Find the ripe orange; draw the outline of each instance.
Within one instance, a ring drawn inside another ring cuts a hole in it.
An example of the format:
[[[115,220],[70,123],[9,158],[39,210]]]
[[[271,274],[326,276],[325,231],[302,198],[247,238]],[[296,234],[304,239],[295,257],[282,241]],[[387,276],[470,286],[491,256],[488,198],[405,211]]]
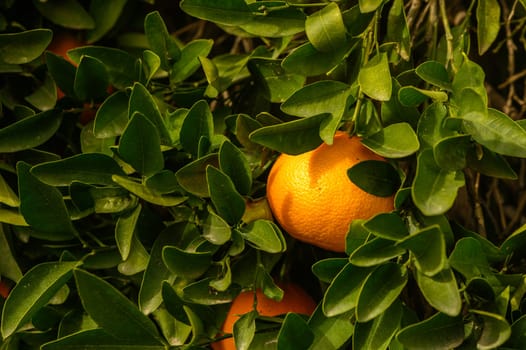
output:
[[[0,296],[5,299],[7,298],[10,292],[10,288],[4,281],[0,281]]]
[[[256,291],[257,305],[257,311],[262,316],[272,317],[291,312],[307,315],[312,314],[316,307],[314,300],[301,288],[297,285],[292,283],[284,283],[278,285],[284,290],[284,296],[280,302],[267,298],[260,289]],[[232,303],[222,327],[224,333],[232,333],[234,324],[240,316],[253,310],[254,298],[254,291],[246,291],[239,294]],[[233,338],[227,338],[210,344],[213,350],[236,350]]]
[[[367,193],[351,182],[347,175],[347,169],[364,160],[385,160],[362,145],[358,137],[351,137],[343,132],[337,132],[332,145],[323,144],[314,150],[295,156],[283,154],[278,157],[269,174],[267,185],[267,198],[275,218],[290,235],[297,239],[328,250],[339,252],[345,252],[345,238],[351,222],[356,219],[367,219],[379,213],[393,211],[393,197],[380,197]]]

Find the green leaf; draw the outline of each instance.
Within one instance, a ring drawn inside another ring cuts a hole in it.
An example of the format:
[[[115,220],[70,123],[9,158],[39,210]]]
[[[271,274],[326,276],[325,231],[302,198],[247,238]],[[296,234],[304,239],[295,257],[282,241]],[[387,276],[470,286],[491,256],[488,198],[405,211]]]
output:
[[[349,39],[344,44],[342,43],[335,52],[321,52],[315,49],[313,45],[308,42],[294,49],[283,59],[282,64],[283,68],[290,72],[309,77],[328,73],[342,62],[349,52],[351,47]]]
[[[306,321],[300,315],[293,313],[288,313],[285,318],[279,332],[278,339],[278,347],[281,349],[308,349],[314,339],[313,331],[310,329]]]
[[[162,251],[162,257],[165,264],[169,270],[177,276],[187,279],[195,279],[199,277],[210,268],[212,261],[212,252],[192,252],[183,250],[175,246],[165,246]]]
[[[382,5],[383,1],[384,0],[359,0],[359,6],[360,10],[362,13],[366,13],[375,11]]]
[[[378,267],[367,277],[359,293],[355,314],[358,322],[366,322],[375,318],[387,310],[398,297],[408,280],[408,274],[406,268],[401,265],[394,263],[387,263]]]
[[[241,219],[245,210],[245,199],[237,192],[231,179],[219,169],[209,165],[206,169],[206,178],[211,199],[217,212],[225,221],[231,225],[237,224]]]
[[[398,245],[411,251],[415,260],[415,264],[418,270],[419,271],[428,276],[432,276],[443,270],[447,266],[446,249],[446,245],[443,233],[438,225],[434,225],[425,228],[413,233],[409,236],[398,242]]]
[[[422,63],[415,69],[415,73],[423,80],[442,89],[449,90],[451,87],[451,83],[448,72],[443,64],[439,62],[430,60]]]
[[[448,211],[452,206],[456,198],[458,189],[465,184],[463,173],[459,171],[451,171],[439,168],[435,161],[431,150],[424,150],[419,155],[417,159],[417,169],[415,178],[412,187],[412,197],[416,205],[425,215],[430,216],[439,215]]]
[[[224,244],[230,240],[231,236],[231,229],[228,223],[222,218],[211,210],[209,208],[208,213],[205,221],[202,225],[203,229],[203,237],[213,244],[220,245]]]
[[[143,58],[145,74],[146,74],[145,85],[148,85],[150,81],[155,75],[159,69],[161,65],[161,61],[158,55],[153,52],[154,51],[148,50],[144,50],[143,53]]]
[[[526,324],[526,315],[523,315],[517,319],[512,323],[511,328],[511,334],[506,346],[510,346],[511,348],[515,348],[520,349],[523,344],[525,344],[526,338],[526,334],[525,330]]]
[[[183,0],[180,4],[181,9],[188,14],[194,17],[221,24],[230,25],[240,25],[248,22],[251,16],[251,12],[244,0],[226,0],[219,3],[217,2],[205,0]]]
[[[328,5],[308,16],[305,23],[305,31],[308,39],[313,44],[314,48],[321,52],[333,52],[337,50],[342,43],[345,43],[346,37],[346,29],[343,21],[342,14],[337,3],[329,3]]]
[[[360,70],[358,74],[358,81],[363,92],[363,93],[373,99],[381,101],[387,101],[391,98],[392,88],[391,76],[387,54],[383,53],[380,53],[369,60]]]
[[[83,56],[89,56],[97,59],[104,64],[110,77],[111,84],[115,86],[118,89],[123,89],[132,86],[138,78],[136,72],[136,59],[130,54],[123,50],[110,47],[94,46],[86,46],[73,49],[68,51],[68,55],[77,65]]]
[[[115,240],[123,261],[127,260],[130,253],[134,235],[136,230],[137,224],[142,208],[141,203],[134,208],[134,209],[119,216],[115,225]]]
[[[221,171],[227,175],[233,182],[237,191],[243,195],[248,195],[252,186],[252,174],[249,163],[243,152],[236,147],[232,142],[226,140],[221,145],[219,152],[219,162]]]
[[[281,66],[281,62],[277,60],[263,59],[254,59],[250,61],[249,66],[262,85],[264,90],[264,96],[271,102],[276,103],[280,103],[286,100],[295,92],[303,86],[305,82],[305,76],[293,73],[287,71]]]
[[[252,221],[252,222],[238,230],[238,231],[245,240],[249,242],[259,250],[265,251],[269,253],[275,253],[284,252],[286,249],[286,242],[279,228],[274,222],[263,219]]]
[[[435,348],[446,349],[453,349],[462,344],[464,340],[464,325],[461,316],[451,317],[441,313],[437,313],[431,317],[420,322],[412,324],[404,328],[397,334],[397,338],[400,343],[407,348],[412,349],[431,349]]]
[[[354,264],[354,265],[366,267],[378,265],[388,261],[405,253],[406,251],[404,248],[397,246],[393,240],[376,237],[354,250],[350,256],[350,262]]]
[[[76,72],[76,67],[67,60],[61,56],[55,54],[49,51],[45,51],[45,59],[49,74],[51,75],[57,86],[66,96],[75,96],[74,88],[74,84]]]
[[[164,144],[170,145],[171,141],[159,108],[154,98],[146,88],[145,86],[139,83],[134,83],[129,102],[128,116],[131,118],[136,112],[140,113],[148,119],[156,128],[160,138],[161,143]]]
[[[131,238],[131,242],[129,254],[126,260],[122,262],[118,265],[118,270],[120,274],[127,276],[132,276],[144,271],[146,268],[149,257],[148,253],[146,249],[142,243],[135,234]]]
[[[135,339],[132,341],[126,338],[119,338],[110,335],[102,329],[92,329],[88,330],[84,330],[73,334],[47,343],[42,346],[42,350],[84,349],[89,348],[95,348],[101,350],[124,350],[132,348],[138,350],[163,350],[166,348],[163,343],[153,344],[147,340]]]
[[[51,110],[42,112],[13,123],[1,129],[0,130],[0,153],[10,153],[28,149],[39,146],[50,139],[58,129],[62,120],[62,113],[58,110]]]
[[[174,246],[180,239],[179,234],[184,231],[186,223],[178,223],[169,226],[161,232],[154,242],[150,252],[150,257],[145,271],[142,280],[139,292],[138,302],[140,310],[147,315],[153,312],[160,306],[163,301],[162,294],[162,289],[163,281],[170,283],[174,282],[175,277],[164,263],[163,258],[163,248],[169,246]]]
[[[25,96],[25,101],[29,102],[33,106],[42,111],[46,111],[51,109],[55,106],[56,102],[57,94],[57,89],[54,82],[52,78],[49,74],[46,74],[43,81],[39,85],[30,95]]]
[[[353,349],[374,350],[386,350],[389,346],[392,339],[394,337],[400,326],[403,310],[402,305],[399,301],[395,301],[391,306],[375,319],[367,322],[357,322],[353,336]]]
[[[393,42],[397,44],[396,50],[402,59],[409,62],[411,51],[411,38],[406,16],[404,10],[404,0],[396,0],[390,8],[387,20],[387,33],[386,42]]]
[[[506,319],[500,315],[482,310],[472,310],[470,312],[481,318],[483,322],[482,329],[482,333],[477,341],[477,349],[486,350],[494,349],[498,348],[506,342],[510,338],[511,332],[511,328]]]
[[[400,83],[394,78],[392,78],[392,83],[393,89],[391,99],[387,101],[381,103],[381,108],[380,113],[382,122],[384,126],[397,123],[403,122],[407,122],[414,128],[416,127],[417,123],[420,119],[420,114],[419,110],[415,107],[408,107],[403,105],[400,101],[398,97],[399,92],[401,87]]]
[[[464,130],[473,137],[476,141],[494,152],[504,155],[516,157],[526,158],[526,130],[523,129],[508,116],[500,111],[490,108],[486,115],[476,112],[468,113],[461,116]]]
[[[129,96],[123,91],[117,91],[104,100],[98,109],[95,118],[93,129],[94,137],[101,138],[108,138],[122,135],[128,123],[128,110]]]
[[[447,268],[432,276],[426,275],[419,270],[416,271],[416,280],[419,288],[428,303],[437,310],[452,317],[457,316],[460,314],[462,307],[462,301],[455,277],[451,269]]]
[[[98,153],[85,153],[76,155],[63,159],[39,164],[31,169],[31,173],[39,180],[51,186],[68,186],[74,181],[88,184],[109,185],[113,185],[112,175],[126,175],[122,169],[114,159],[106,155]]]
[[[235,322],[233,326],[233,334],[235,346],[236,350],[246,350],[250,349],[251,344],[254,338],[256,327],[255,320],[258,315],[255,309],[240,316]]]
[[[0,275],[8,278],[18,283],[23,276],[21,269],[18,264],[15,258],[14,252],[10,245],[8,233],[9,231],[4,228],[4,225],[0,225],[0,256],[2,256],[2,264],[0,264]]]
[[[398,240],[406,238],[409,234],[408,230],[404,221],[401,216],[397,213],[381,213],[366,221],[362,224],[365,229],[369,232],[374,234],[375,236],[390,240],[398,241]]]
[[[210,141],[214,133],[213,117],[208,104],[205,100],[200,100],[194,104],[188,112],[181,127],[180,136],[180,142],[184,149],[189,152],[196,158],[199,154],[199,144],[202,137]]]
[[[290,6],[283,6],[285,2],[279,1],[260,1],[247,4],[253,13],[249,18],[249,21],[240,25],[240,28],[249,34],[262,37],[279,38],[291,36],[299,33],[305,31],[305,14],[301,9]]]
[[[398,97],[402,105],[408,107],[417,106],[423,103],[429,98],[437,102],[448,102],[448,96],[446,92],[442,91],[430,90],[422,89],[412,86],[403,86],[398,92]]]
[[[170,80],[174,83],[179,83],[184,81],[190,77],[200,68],[201,64],[199,57],[207,57],[211,50],[213,45],[213,41],[208,39],[198,39],[190,42],[181,49],[180,57],[172,66],[170,72]]]
[[[223,292],[215,290],[211,293],[210,288],[210,283],[214,280],[211,278],[204,278],[192,283],[183,288],[183,296],[184,300],[191,302],[196,303],[203,305],[216,305],[230,303],[239,292],[239,288],[230,288]]]
[[[139,197],[151,203],[163,206],[176,206],[182,203],[187,200],[187,197],[178,196],[172,195],[166,195],[156,192],[145,185],[136,181],[131,178],[117,175],[113,175],[112,179],[116,183],[127,190]]]
[[[18,162],[17,168],[19,187],[18,191],[20,196],[20,211],[27,223],[37,231],[42,233],[48,240],[56,241],[72,239],[76,236],[76,231],[72,224],[61,193],[55,188],[43,183],[30,173],[30,165],[23,162]]]
[[[97,100],[106,96],[109,83],[109,76],[105,66],[100,60],[89,56],[83,56],[81,59],[76,72],[74,83],[74,90],[75,94],[80,100],[85,101]]]
[[[0,203],[6,204],[7,205],[11,207],[18,207],[20,203],[20,201],[17,195],[12,189],[9,184],[5,181],[4,177],[0,175]]]
[[[343,314],[355,308],[357,303],[359,293],[364,282],[373,270],[373,269],[366,267],[362,267],[356,266],[348,262],[334,278],[325,293],[322,301],[323,312],[325,316],[330,317]]]
[[[113,286],[99,277],[80,269],[75,269],[74,273],[79,295],[85,310],[96,323],[109,334],[117,338],[125,339],[132,343],[136,343],[147,345],[157,345],[162,344],[162,342],[155,325],[149,318],[140,312],[136,305],[132,303],[129,299]]]
[[[125,130],[120,140],[118,149],[119,155],[122,159],[133,167],[137,171],[145,176],[149,176],[163,169],[164,165],[164,158],[160,147],[161,142],[158,131],[150,120],[140,113],[134,113]]]
[[[497,37],[501,26],[500,20],[501,8],[499,2],[496,0],[480,0],[477,4],[476,12],[477,24],[477,35],[478,51],[479,55],[484,54],[491,46]]]
[[[144,20],[144,28],[147,40],[152,51],[158,55],[161,60],[161,66],[163,69],[168,71],[174,62],[178,60],[181,54],[180,50],[175,39],[170,35],[164,22],[158,11],[154,11],[148,14],[147,14]]]
[[[434,152],[434,158],[438,166],[443,169],[452,171],[465,169],[466,165],[466,158],[468,152],[472,146],[471,137],[468,135],[458,135],[454,136],[448,137],[437,142],[433,150]]]
[[[353,334],[354,326],[349,320],[352,316],[352,312],[345,313],[337,316],[329,317],[325,316],[322,309],[319,305],[307,323],[314,334],[314,339],[309,349],[315,349],[338,350],[344,345]]]
[[[361,142],[368,148],[380,155],[389,158],[403,158],[415,153],[420,147],[420,145],[416,134],[410,125],[405,122],[392,124],[384,128],[379,132],[365,138]]]
[[[44,2],[36,0],[32,3],[41,14],[52,22],[60,26],[77,30],[86,29],[93,29],[95,25],[93,18],[91,16],[82,6],[77,0],[49,0]]]
[[[422,114],[418,122],[417,133],[420,141],[423,148],[434,147],[441,139],[448,137],[456,135],[452,130],[446,128],[445,125],[446,119],[448,115],[448,111],[444,103],[435,102],[427,107]]]
[[[319,280],[323,282],[330,283],[342,269],[346,266],[348,262],[348,258],[329,258],[321,260],[314,263],[311,267],[313,273]]]
[[[392,196],[399,188],[401,184],[400,177],[395,169],[388,162],[373,160],[367,160],[356,164],[347,170],[347,175],[353,183],[366,192],[375,195],[375,196],[386,197]]]
[[[71,276],[71,271],[79,264],[76,262],[46,262],[34,266],[23,276],[10,293],[3,307],[1,327],[1,332],[4,339],[8,337],[27,322],[30,321],[31,317],[41,308],[46,305],[59,290],[68,281]]]
[[[300,117],[310,117],[325,113],[332,113],[331,119],[323,124],[323,128],[319,134],[326,143],[332,144],[333,136],[346,110],[347,105],[352,97],[352,91],[349,85],[341,82],[330,80],[321,80],[308,85],[298,90],[283,103],[280,107],[282,111],[288,114]]]
[[[473,89],[482,99],[482,103],[481,107],[487,106],[487,92],[484,84],[485,78],[485,73],[481,66],[466,58],[464,58],[462,64],[453,79],[452,85],[453,93],[452,98],[455,100],[460,99],[460,103],[463,103],[465,98],[462,95],[463,90],[468,89]]]
[[[474,238],[469,237],[458,240],[454,249],[449,258],[449,263],[451,267],[462,274],[466,279],[470,279],[474,277],[484,276],[488,276],[492,274],[486,255],[482,249],[481,243]]]
[[[89,12],[95,23],[94,28],[88,31],[86,35],[87,43],[93,43],[103,38],[116,24],[121,15],[128,0],[116,0],[112,1],[98,0],[92,0],[90,3]]]
[[[7,64],[26,64],[38,58],[44,51],[50,43],[52,39],[53,32],[48,29],[33,29],[16,33],[0,34],[0,62]]]
[[[175,175],[176,175],[177,180],[182,188],[192,194],[202,197],[210,197],[206,175],[206,170],[209,165],[216,167],[219,167],[218,153],[212,153],[195,160],[189,163],[178,170]]]
[[[482,146],[479,148],[472,148],[468,150],[466,157],[467,166],[472,169],[485,175],[498,178],[511,179],[517,179],[517,175],[513,169],[504,157]]]
[[[264,146],[286,154],[297,155],[314,149],[319,146],[323,142],[320,136],[320,129],[325,122],[330,119],[331,114],[321,114],[310,117],[299,119],[275,125],[267,126],[258,129],[250,134],[250,140]]]

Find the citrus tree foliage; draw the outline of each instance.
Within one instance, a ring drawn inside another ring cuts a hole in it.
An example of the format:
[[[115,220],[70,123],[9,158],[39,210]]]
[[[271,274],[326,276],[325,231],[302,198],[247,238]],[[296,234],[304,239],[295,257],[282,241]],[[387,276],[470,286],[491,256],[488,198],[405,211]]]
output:
[[[230,302],[241,290],[259,288],[270,298],[280,299],[282,291],[274,282],[284,278],[301,284],[319,303],[312,317],[243,317],[236,336],[241,348],[262,349],[271,345],[280,349],[523,349],[525,341],[524,295],[526,291],[524,204],[526,147],[524,69],[525,0],[424,1],[416,0],[262,1],[234,0],[132,1],[5,1],[0,1],[1,116],[0,121],[0,273],[3,283],[14,287],[2,305],[0,349],[177,349],[206,349],[217,335]],[[390,167],[368,162],[348,170],[348,177],[367,192],[385,196],[395,194],[395,211],[351,223],[344,254],[329,253],[293,240],[273,221],[264,197],[267,171],[279,153],[300,154],[332,140],[337,129],[360,135],[365,146],[388,159]],[[85,44],[68,51],[68,60],[45,49],[61,30],[81,34]],[[90,110],[95,119],[81,119]],[[65,96],[57,101],[57,87]]]

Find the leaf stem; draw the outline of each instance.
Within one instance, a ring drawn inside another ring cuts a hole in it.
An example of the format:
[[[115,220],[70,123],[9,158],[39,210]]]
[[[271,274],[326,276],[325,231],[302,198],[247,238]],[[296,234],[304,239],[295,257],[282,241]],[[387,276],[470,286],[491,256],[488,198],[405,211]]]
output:
[[[442,23],[444,28],[447,47],[446,66],[451,62],[451,68],[456,72],[456,68],[454,64],[453,57],[453,37],[450,26],[448,21],[446,7],[445,0],[438,0],[439,2],[440,15],[442,20]]]

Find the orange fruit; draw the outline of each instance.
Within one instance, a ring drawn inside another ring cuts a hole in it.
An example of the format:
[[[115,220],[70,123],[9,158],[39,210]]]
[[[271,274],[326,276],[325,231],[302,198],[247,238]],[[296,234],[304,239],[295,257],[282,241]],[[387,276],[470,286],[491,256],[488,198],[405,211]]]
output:
[[[298,155],[281,154],[270,171],[267,183],[267,197],[271,209],[275,218],[285,231],[298,240],[329,250],[337,252],[345,252],[345,238],[351,222],[356,219],[368,219],[376,214],[393,210],[393,197],[380,197],[367,193],[355,185],[347,176],[347,170],[359,162],[367,160],[386,160],[362,145],[358,136],[351,137],[346,133],[337,131],[332,146],[324,143],[314,150]]]
[[[261,290],[256,290],[257,306],[256,308],[260,316],[265,316],[272,317],[291,312],[307,315],[312,314],[316,307],[314,300],[301,288],[297,285],[292,283],[284,283],[278,285],[283,289],[284,293],[282,300],[278,302],[265,296]],[[241,293],[233,300],[222,327],[222,331],[227,334],[232,333],[234,324],[240,316],[253,310],[254,302],[254,291],[246,291]],[[213,350],[236,350],[233,338],[225,338],[225,339],[212,343],[211,346]]]

